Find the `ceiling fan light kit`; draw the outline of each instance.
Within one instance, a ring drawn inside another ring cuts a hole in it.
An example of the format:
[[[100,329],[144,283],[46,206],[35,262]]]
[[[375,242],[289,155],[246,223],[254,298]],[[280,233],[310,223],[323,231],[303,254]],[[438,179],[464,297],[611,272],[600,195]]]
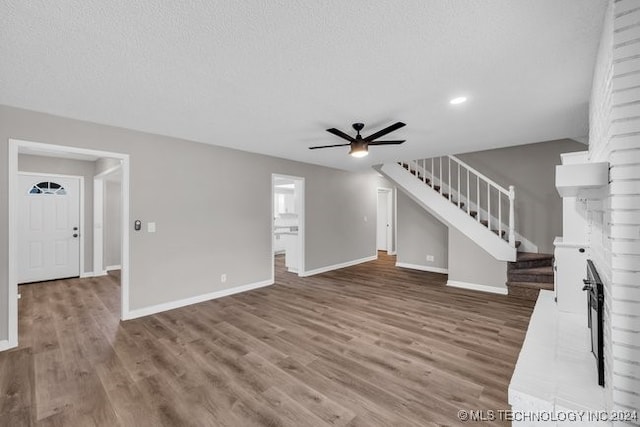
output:
[[[368,154],[368,145],[366,142],[362,141],[357,141],[355,142],[351,144],[350,143],[351,147],[349,154],[354,157],[358,158],[367,156]]]
[[[355,138],[335,128],[326,129],[329,132],[350,142],[349,143],[309,147],[309,149],[317,149],[350,146],[349,154],[354,157],[363,157],[368,155],[368,147],[378,145],[398,145],[404,143],[406,140],[382,141],[376,141],[376,139],[381,137],[402,127],[406,126],[406,124],[401,122],[396,122],[396,123],[385,128],[367,137],[363,138],[360,134],[360,132],[364,127],[364,123],[354,123],[352,126],[357,133]]]

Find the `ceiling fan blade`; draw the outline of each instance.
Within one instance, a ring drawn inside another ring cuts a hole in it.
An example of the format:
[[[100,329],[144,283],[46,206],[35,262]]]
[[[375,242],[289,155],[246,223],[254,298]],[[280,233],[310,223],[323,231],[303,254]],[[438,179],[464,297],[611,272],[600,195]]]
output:
[[[353,142],[355,139],[347,134],[335,128],[329,128],[331,129],[327,129],[327,132],[331,133],[337,136],[345,139],[351,142]]]
[[[372,141],[378,138],[396,130],[402,127],[406,126],[406,124],[402,122],[398,122],[369,136],[363,139],[367,141]]]
[[[401,144],[405,142],[405,140],[394,140],[390,141],[377,141],[369,142],[368,144],[369,146],[376,145],[396,145]]]
[[[309,149],[319,149],[328,148],[345,146],[349,146],[351,144],[337,144],[333,145],[317,146],[309,147]]]

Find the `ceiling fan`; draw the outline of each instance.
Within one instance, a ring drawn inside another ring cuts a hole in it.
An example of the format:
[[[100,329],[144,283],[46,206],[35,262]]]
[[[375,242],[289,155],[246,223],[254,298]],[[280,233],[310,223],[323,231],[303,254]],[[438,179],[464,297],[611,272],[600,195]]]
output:
[[[308,147],[310,149],[319,149],[346,146],[350,146],[350,150],[349,154],[355,157],[365,157],[368,153],[368,146],[387,145],[396,145],[404,143],[406,140],[376,141],[376,139],[407,125],[402,122],[398,122],[364,138],[360,135],[360,131],[364,128],[364,123],[354,123],[352,126],[357,133],[355,138],[335,128],[326,129],[329,132],[350,142],[346,144],[340,144]]]

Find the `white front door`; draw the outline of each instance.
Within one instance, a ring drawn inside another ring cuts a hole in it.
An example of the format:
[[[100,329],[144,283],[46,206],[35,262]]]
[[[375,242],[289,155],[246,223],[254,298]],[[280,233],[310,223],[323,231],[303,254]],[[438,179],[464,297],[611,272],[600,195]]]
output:
[[[28,174],[20,174],[19,178],[18,247],[18,283],[24,283],[80,276],[79,258],[80,250],[80,179],[70,177],[40,176]]]

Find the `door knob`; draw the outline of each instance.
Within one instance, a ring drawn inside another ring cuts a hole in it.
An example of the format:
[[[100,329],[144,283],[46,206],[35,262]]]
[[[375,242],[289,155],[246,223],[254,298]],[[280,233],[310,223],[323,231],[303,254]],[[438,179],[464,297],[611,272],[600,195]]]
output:
[[[76,234],[75,232],[73,235],[74,238],[77,238],[78,236],[77,232]]]
[[[73,227],[73,230],[76,231],[78,230],[78,227]]]

